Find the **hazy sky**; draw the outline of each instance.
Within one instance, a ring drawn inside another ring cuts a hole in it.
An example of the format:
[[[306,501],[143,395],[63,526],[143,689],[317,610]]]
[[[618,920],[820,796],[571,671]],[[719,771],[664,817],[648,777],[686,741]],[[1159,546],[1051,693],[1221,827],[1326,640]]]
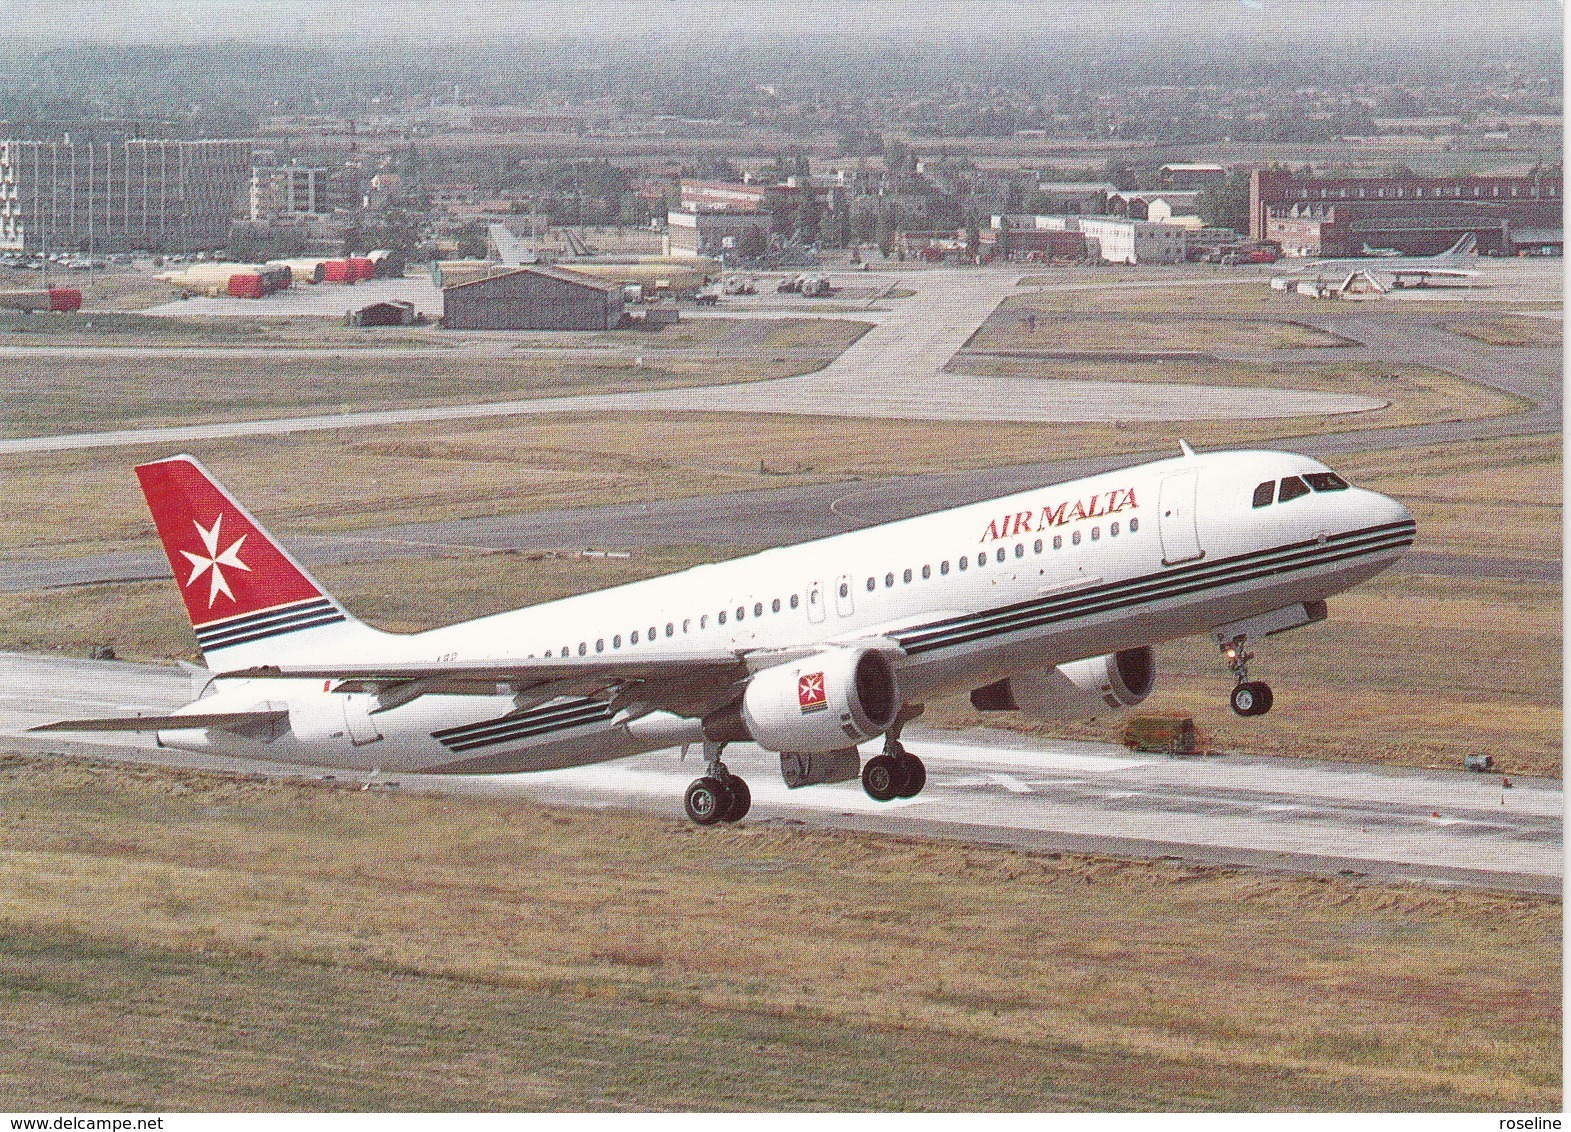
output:
[[[819,32],[840,39],[902,34],[936,40],[991,31],[1030,34],[1141,29],[1157,36],[1199,32],[1205,37],[1287,33],[1287,39],[1313,38],[1317,26],[1336,36],[1387,40],[1409,34],[1467,40],[1488,32],[1560,37],[1563,6],[1558,0],[1037,0],[561,0],[502,3],[483,0],[133,0],[114,2],[0,0],[0,23],[10,37],[35,40],[194,41],[237,38],[275,40],[362,40],[369,35],[408,38],[614,37],[641,36],[743,44],[755,38]]]

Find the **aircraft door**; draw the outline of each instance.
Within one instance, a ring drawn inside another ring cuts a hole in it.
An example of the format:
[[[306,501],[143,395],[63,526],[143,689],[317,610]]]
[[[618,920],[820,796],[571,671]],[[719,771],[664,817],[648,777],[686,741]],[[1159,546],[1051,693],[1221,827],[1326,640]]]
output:
[[[819,623],[824,622],[826,615],[826,607],[823,582],[815,581],[810,584],[807,594],[807,614],[810,622]]]
[[[854,589],[850,574],[843,574],[838,579],[836,585],[836,603],[838,616],[849,617],[854,613]]]
[[[1205,553],[1199,542],[1196,511],[1198,471],[1188,470],[1164,478],[1160,483],[1158,504],[1159,530],[1163,553],[1163,565],[1172,565],[1202,558]]]

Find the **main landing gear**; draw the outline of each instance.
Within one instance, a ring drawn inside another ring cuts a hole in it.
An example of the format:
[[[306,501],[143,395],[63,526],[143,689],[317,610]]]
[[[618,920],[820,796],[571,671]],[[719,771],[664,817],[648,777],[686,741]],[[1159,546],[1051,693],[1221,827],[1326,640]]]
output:
[[[872,758],[864,765],[861,776],[865,792],[876,801],[885,802],[898,798],[915,797],[924,787],[926,780],[925,766],[920,758],[908,752],[899,741],[899,734],[904,720],[898,722],[886,734],[883,753]]]
[[[1221,645],[1224,658],[1235,679],[1235,684],[1229,698],[1231,708],[1237,715],[1245,717],[1263,715],[1270,711],[1273,704],[1273,696],[1269,685],[1262,681],[1251,681],[1248,676],[1247,663],[1254,655],[1246,650],[1247,637],[1240,635]]]
[[[707,774],[692,782],[685,793],[684,806],[687,816],[698,825],[707,826],[721,822],[732,823],[739,821],[748,813],[751,803],[750,789],[742,778],[730,773],[720,758],[725,744],[707,740],[703,743]]]

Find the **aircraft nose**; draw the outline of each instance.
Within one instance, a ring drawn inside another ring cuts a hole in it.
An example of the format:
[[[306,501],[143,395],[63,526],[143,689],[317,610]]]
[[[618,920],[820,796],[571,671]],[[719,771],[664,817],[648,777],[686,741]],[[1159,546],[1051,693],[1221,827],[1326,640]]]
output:
[[[1413,517],[1409,509],[1398,500],[1375,491],[1364,491],[1365,498],[1362,502],[1369,516],[1375,524],[1380,525],[1413,522]]]

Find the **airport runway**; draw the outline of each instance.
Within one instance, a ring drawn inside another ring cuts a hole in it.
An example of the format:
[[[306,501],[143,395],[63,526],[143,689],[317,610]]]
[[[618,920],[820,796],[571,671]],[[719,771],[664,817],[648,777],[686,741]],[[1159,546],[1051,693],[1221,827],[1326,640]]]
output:
[[[1006,736],[989,732],[944,733],[910,728],[905,740],[930,768],[928,786],[916,800],[874,803],[855,782],[790,791],[782,783],[774,756],[742,743],[727,749],[727,765],[748,779],[755,800],[749,823],[769,821],[1006,845],[1034,851],[1177,858],[1198,863],[1559,895],[1563,873],[1561,783],[1546,779],[1514,779],[1508,788],[1501,776],[1232,756],[1181,759],[1136,754],[1108,745]],[[178,766],[319,777],[324,773],[158,750],[149,741],[65,742],[20,734],[29,726],[67,716],[163,711],[190,696],[190,677],[175,668],[0,653],[0,750],[65,753]],[[702,765],[671,750],[567,771],[495,777],[397,776],[398,788],[465,795],[526,796],[545,802],[594,807],[629,806],[679,817],[682,793]],[[388,779],[334,771],[338,779],[388,786]]]

